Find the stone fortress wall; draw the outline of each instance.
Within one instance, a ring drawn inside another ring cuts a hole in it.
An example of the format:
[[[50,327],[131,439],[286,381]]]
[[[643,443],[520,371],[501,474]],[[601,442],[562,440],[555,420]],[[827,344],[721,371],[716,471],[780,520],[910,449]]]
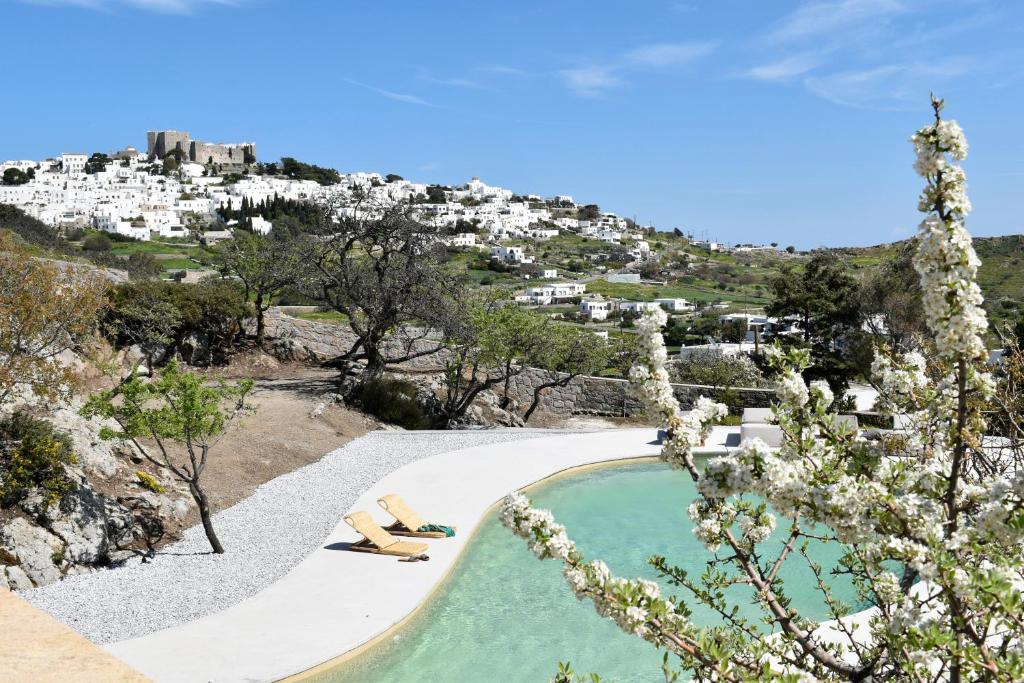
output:
[[[147,154],[159,158],[166,156],[168,152],[177,149],[181,150],[189,161],[206,164],[211,163],[226,165],[241,165],[245,163],[246,152],[255,160],[256,150],[255,143],[247,142],[231,144],[212,143],[191,139],[188,132],[168,130],[165,131],[147,131]]]

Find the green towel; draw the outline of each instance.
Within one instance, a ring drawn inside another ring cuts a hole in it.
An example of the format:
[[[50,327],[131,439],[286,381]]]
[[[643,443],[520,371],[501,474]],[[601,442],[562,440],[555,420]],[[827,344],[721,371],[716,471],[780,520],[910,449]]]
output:
[[[448,526],[432,524],[426,524],[417,529],[418,532],[443,532],[446,537],[452,537],[456,534],[454,528]]]

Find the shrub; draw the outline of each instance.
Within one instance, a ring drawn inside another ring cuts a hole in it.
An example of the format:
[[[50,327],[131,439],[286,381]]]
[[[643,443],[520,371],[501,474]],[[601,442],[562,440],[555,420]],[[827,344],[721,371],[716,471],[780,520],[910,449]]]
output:
[[[143,488],[156,493],[163,493],[165,489],[154,476],[144,471],[136,471],[139,485]]]
[[[47,504],[59,502],[65,494],[74,489],[76,484],[65,473],[65,465],[77,463],[70,440],[66,434],[56,432],[49,422],[34,417],[22,411],[0,420],[0,505],[8,507],[22,500],[34,489],[39,489],[45,496]]]
[[[424,429],[430,427],[430,420],[416,398],[416,386],[409,381],[390,378],[381,378],[366,382],[355,390],[353,397],[361,406],[365,412],[369,413],[386,422],[410,429]]]
[[[117,345],[167,346],[171,356],[190,334],[205,337],[214,356],[222,354],[231,348],[243,321],[251,315],[252,310],[237,282],[225,280],[206,280],[195,284],[178,284],[156,281],[148,281],[124,284],[112,289],[109,295],[104,327]]]
[[[764,377],[751,358],[745,355],[727,356],[713,350],[700,349],[692,352],[672,365],[670,371],[673,381],[680,383],[716,386],[757,388],[765,385]]]
[[[98,235],[94,234],[85,238],[82,244],[83,250],[92,252],[109,251],[112,249],[112,241],[105,235]]]

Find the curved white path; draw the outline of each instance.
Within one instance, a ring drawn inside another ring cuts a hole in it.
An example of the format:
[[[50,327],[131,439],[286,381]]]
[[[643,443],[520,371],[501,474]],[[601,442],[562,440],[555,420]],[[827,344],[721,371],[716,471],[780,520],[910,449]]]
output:
[[[430,562],[404,563],[394,558],[337,549],[359,538],[342,520],[318,549],[269,588],[227,609],[186,624],[105,646],[110,652],[160,683],[175,681],[273,681],[304,671],[368,642],[412,613],[441,582],[487,510],[507,493],[569,468],[611,460],[657,455],[656,432],[652,427],[560,435],[447,452],[408,464],[383,478],[362,495],[352,509],[369,511],[382,524],[391,521],[375,502],[381,495],[397,491],[428,520],[458,526],[459,534],[451,539],[428,539]],[[726,429],[718,428],[709,441],[724,443]]]

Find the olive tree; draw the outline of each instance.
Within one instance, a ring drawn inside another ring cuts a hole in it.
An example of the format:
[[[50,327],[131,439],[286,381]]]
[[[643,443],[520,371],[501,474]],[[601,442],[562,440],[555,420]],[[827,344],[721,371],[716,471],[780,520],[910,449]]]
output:
[[[554,388],[567,386],[580,376],[597,374],[606,369],[617,351],[618,344],[610,342],[587,330],[565,325],[552,325],[538,346],[533,362],[535,366],[542,374],[542,381],[534,386],[532,400],[523,416],[524,422],[528,422],[540,404],[545,392]]]
[[[217,250],[221,267],[225,273],[236,276],[243,283],[245,299],[252,301],[256,320],[255,345],[262,348],[265,337],[265,314],[277,296],[287,287],[295,285],[299,277],[302,258],[296,240],[287,235],[281,235],[275,228],[267,236],[236,229],[233,239],[221,243]]]
[[[908,427],[879,442],[861,439],[832,413],[833,394],[825,380],[806,383],[802,373],[811,361],[807,349],[767,351],[778,377],[775,417],[785,436],[779,449],[752,438],[727,454],[700,461],[694,453],[725,407],[700,398],[691,412],[682,412],[670,389],[661,331],[666,316],[659,311],[645,317],[638,327],[644,354],[631,373],[635,389],[665,432],[661,458],[690,475],[698,494],[688,509],[694,532],[708,551],[708,568],[700,577],[689,575],[665,557],[652,557],[651,564],[682,595],[665,598],[659,583],[615,577],[602,561],[589,562],[549,512],[533,509],[521,493],[508,497],[501,518],[543,558],[557,558],[572,590],[625,630],[661,648],[698,681],[1024,681],[1024,471],[1015,468],[992,470],[973,468],[991,439],[984,405],[1001,403],[986,361],[987,321],[977,280],[978,259],[963,223],[969,210],[964,171],[956,162],[966,157],[967,144],[958,124],[941,118],[942,102],[933,99],[934,121],[913,134],[917,172],[927,181],[918,205],[924,214],[914,266],[920,278],[923,308],[934,350],[928,354],[879,352],[873,366],[884,406],[907,417]],[[837,545],[843,554],[836,571],[851,577],[860,602],[871,606],[854,617],[831,593],[822,568],[804,553],[810,540]],[[796,610],[788,597],[794,591],[812,591],[833,621],[826,626]],[[779,570],[787,560],[808,563],[818,580],[809,585],[787,586]],[[748,619],[723,589],[734,584],[745,584],[761,619]],[[717,624],[699,623],[691,617],[690,604],[702,604],[718,616]],[[784,540],[768,541],[777,526]]]
[[[504,390],[504,405],[508,405],[509,381],[525,370],[547,342],[551,321],[510,303],[507,296],[500,293],[493,293],[464,301],[461,318],[451,326],[445,338],[444,398],[441,406],[448,427],[464,415],[481,392],[501,385]]]

